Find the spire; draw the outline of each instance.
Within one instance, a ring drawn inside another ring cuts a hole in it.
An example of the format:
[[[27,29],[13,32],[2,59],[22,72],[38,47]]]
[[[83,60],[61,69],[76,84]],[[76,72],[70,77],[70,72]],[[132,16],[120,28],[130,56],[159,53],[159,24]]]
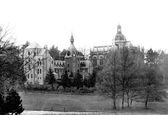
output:
[[[121,34],[121,26],[122,25],[118,24],[117,29],[117,34]]]
[[[70,41],[72,45],[74,42],[73,33],[71,31],[71,38]]]

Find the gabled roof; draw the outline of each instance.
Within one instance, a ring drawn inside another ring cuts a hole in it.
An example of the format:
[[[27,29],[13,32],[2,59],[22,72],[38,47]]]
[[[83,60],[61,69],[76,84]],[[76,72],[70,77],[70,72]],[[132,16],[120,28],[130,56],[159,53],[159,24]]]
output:
[[[26,49],[35,48],[42,48],[40,45],[35,42],[31,43],[30,44]]]

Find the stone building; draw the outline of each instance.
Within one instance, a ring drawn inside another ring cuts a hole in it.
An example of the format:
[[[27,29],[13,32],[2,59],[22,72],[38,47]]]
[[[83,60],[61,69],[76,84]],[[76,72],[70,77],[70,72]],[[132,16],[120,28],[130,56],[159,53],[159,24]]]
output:
[[[40,85],[44,84],[44,81],[46,76],[49,69],[49,68],[53,68],[54,66],[54,61],[53,59],[48,52],[47,48],[43,48],[36,43],[35,42],[31,44],[24,50],[24,70],[26,74],[27,80],[27,84],[42,84]]]
[[[43,85],[44,83],[45,78],[50,68],[52,69],[56,79],[60,79],[65,71],[65,70],[69,73],[71,73],[72,72],[74,76],[77,72],[78,72],[82,74],[83,77],[86,77],[93,72],[93,68],[92,64],[90,60],[82,60],[84,59],[83,56],[79,55],[81,53],[79,52],[78,52],[74,45],[74,39],[72,34],[70,40],[70,45],[63,60],[53,60],[48,51],[47,48],[43,48],[36,43],[33,43],[28,46],[24,51],[24,60],[25,67],[24,65],[24,70],[26,74],[27,80],[27,84],[38,84]]]
[[[74,75],[78,72],[82,74],[84,78],[85,77],[89,75],[87,74],[92,74],[93,68],[92,64],[90,60],[83,60],[83,56],[81,56],[79,50],[78,52],[74,44],[74,38],[72,34],[70,40],[70,45],[67,50],[66,54],[64,58],[64,60],[55,60],[54,65],[54,69],[56,74],[57,72],[58,78],[62,78],[61,77],[65,70],[70,74],[71,71],[73,74]]]
[[[118,25],[117,28],[117,33],[114,38],[113,40],[112,38],[112,44],[110,45],[98,46],[94,46],[90,53],[90,57],[92,61],[94,67],[97,66],[102,66],[104,63],[104,57],[105,59],[107,55],[111,49],[123,48],[122,47],[124,46],[131,47],[132,45],[130,41],[127,41],[125,37],[122,33],[121,29],[121,25]]]

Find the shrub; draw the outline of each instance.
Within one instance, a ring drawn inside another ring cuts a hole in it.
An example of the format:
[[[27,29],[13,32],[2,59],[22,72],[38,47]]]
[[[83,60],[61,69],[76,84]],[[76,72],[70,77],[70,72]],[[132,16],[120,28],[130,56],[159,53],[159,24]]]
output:
[[[5,107],[4,112],[7,114],[11,113],[14,114],[19,114],[23,112],[24,110],[23,106],[22,105],[22,99],[21,101],[19,94],[15,91],[17,90],[12,89],[11,90],[7,92],[7,95],[6,100],[4,104],[4,109]]]

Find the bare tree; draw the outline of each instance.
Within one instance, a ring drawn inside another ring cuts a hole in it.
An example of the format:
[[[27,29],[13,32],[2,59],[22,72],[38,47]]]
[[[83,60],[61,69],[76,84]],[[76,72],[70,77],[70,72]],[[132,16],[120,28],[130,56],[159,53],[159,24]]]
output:
[[[120,58],[119,54],[120,55],[118,51],[116,49],[115,51],[111,51],[108,56],[109,57],[105,60],[106,62],[106,63],[104,67],[100,73],[99,71],[98,77],[98,81],[97,79],[98,84],[98,88],[100,91],[101,95],[108,96],[106,97],[112,98],[113,102],[113,109],[116,109],[116,100],[119,96],[120,90],[120,86],[119,79],[118,79],[120,75]]]

